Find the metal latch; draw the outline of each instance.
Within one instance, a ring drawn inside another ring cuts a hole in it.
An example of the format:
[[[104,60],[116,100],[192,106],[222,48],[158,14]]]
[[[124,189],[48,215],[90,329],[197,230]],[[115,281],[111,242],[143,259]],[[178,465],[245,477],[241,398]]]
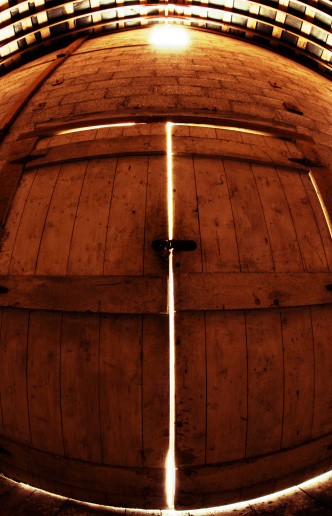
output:
[[[168,259],[169,252],[172,250],[175,251],[192,251],[197,249],[197,245],[195,241],[189,240],[178,240],[174,239],[170,240],[165,240],[159,239],[152,242],[152,247],[158,252],[166,259]]]

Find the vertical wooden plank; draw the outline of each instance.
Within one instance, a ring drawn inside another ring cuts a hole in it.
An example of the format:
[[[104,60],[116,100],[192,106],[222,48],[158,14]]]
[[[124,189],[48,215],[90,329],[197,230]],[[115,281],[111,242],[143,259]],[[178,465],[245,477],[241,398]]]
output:
[[[175,272],[202,272],[202,267],[199,219],[195,178],[195,173],[192,159],[183,157],[173,156],[173,181],[174,225],[174,239],[187,240],[194,240],[197,244],[197,250],[190,252],[176,252],[174,255],[174,262],[176,266]]]
[[[71,275],[75,274],[80,275],[88,274],[93,275],[102,275],[104,259],[108,219],[113,186],[116,163],[116,158],[108,159],[96,159],[89,162],[84,180],[76,217],[71,244],[68,266],[68,274]]]
[[[279,310],[256,310],[246,311],[246,321],[248,364],[248,415],[246,457],[265,454],[280,449],[282,426],[283,404],[283,369],[282,340]]]
[[[144,229],[146,202],[146,189],[148,165],[148,156],[131,156],[118,159],[112,199],[106,245],[104,268],[104,275],[143,275]]]
[[[281,320],[283,344],[284,366],[284,404],[283,429],[281,447],[288,447],[307,440],[311,439],[314,401],[314,361],[312,328],[310,310],[307,306],[299,308],[295,308],[281,309]]]
[[[74,222],[83,180],[87,166],[87,161],[79,161],[74,163],[68,163],[62,165],[49,208],[44,230],[41,239],[36,271],[37,275],[66,275],[68,259],[71,241]]]
[[[60,167],[59,165],[48,167],[43,167],[38,170],[27,201],[20,223],[14,247],[9,270],[9,274],[34,274],[35,270],[40,242],[50,201],[58,174]]]
[[[329,271],[332,271],[332,243],[331,236],[327,221],[325,216],[317,193],[309,175],[301,174],[301,179],[309,199],[318,227],[324,248],[326,260],[328,265]]]
[[[31,444],[27,395],[26,369],[27,365],[27,340],[29,320],[29,310],[4,309],[2,319],[0,357],[0,387],[2,404],[3,416],[4,435],[23,444]]]
[[[299,174],[294,172],[278,169],[278,171],[285,193],[288,202],[299,244],[304,264],[305,270],[309,272],[321,272],[328,271],[328,268],[321,237],[317,225],[316,221],[308,196],[305,190]]]
[[[205,321],[203,312],[177,313],[175,319],[176,358],[175,385],[176,399],[176,452],[175,461],[177,466],[204,465],[206,460],[206,360],[205,337]]]
[[[315,392],[314,411],[313,428],[312,435],[315,437],[332,431],[332,384],[331,380],[332,362],[331,346],[332,324],[332,305],[324,305],[312,307],[311,308],[314,343],[315,369]]]
[[[107,505],[107,497],[106,493],[103,492],[90,490],[71,486],[71,498],[77,500],[95,504],[102,505]]]
[[[152,247],[152,241],[159,239],[168,239],[168,223],[167,200],[167,165],[165,156],[149,156],[146,207],[145,237],[144,256],[144,275],[161,274],[168,274],[168,261],[162,258]]]
[[[1,241],[0,254],[0,274],[4,275],[8,273],[10,264],[11,257],[16,237],[20,222],[29,194],[32,185],[37,171],[32,171],[23,175],[17,190],[10,209]]]
[[[199,220],[202,252],[203,272],[235,272],[240,270],[240,266],[232,210],[230,202],[226,179],[222,160],[218,160],[209,158],[194,158],[194,167],[196,180]]]
[[[143,437],[144,465],[147,467],[164,467],[169,446],[169,343],[168,316],[162,316],[148,315],[143,317],[143,373],[142,377],[143,389]]]
[[[61,358],[61,398],[63,433],[65,453],[68,457],[97,462],[101,462],[101,450],[99,404],[99,390],[98,385],[99,369],[98,365],[99,355],[99,316],[89,316],[81,314],[64,314],[62,325]]]
[[[142,316],[122,316],[110,315],[101,317],[100,340],[100,408],[103,463],[131,467],[141,467],[143,462],[142,433]]]
[[[61,330],[61,313],[33,311],[30,316],[28,345],[27,382],[31,435],[32,445],[39,449],[60,455],[64,453],[61,416],[60,383],[60,352]]]
[[[240,259],[241,271],[256,272],[268,272],[274,270],[273,262],[265,220],[252,170],[249,163],[224,160],[224,164],[232,207]]]
[[[253,171],[262,205],[267,226],[273,259],[276,272],[298,272],[303,271],[303,263],[292,219],[290,214],[289,209],[279,177],[275,168],[262,165],[251,164]]]
[[[232,312],[206,312],[207,378],[207,452],[206,463],[211,464],[245,458],[247,415],[247,358],[246,343],[245,320],[243,311],[236,311]]]
[[[197,126],[189,126],[189,132],[191,137],[200,138],[206,138],[215,139],[216,137],[216,129],[212,127],[201,126],[199,125]]]
[[[40,488],[51,493],[57,494],[68,497],[71,497],[71,487],[65,484],[64,484],[40,477]]]

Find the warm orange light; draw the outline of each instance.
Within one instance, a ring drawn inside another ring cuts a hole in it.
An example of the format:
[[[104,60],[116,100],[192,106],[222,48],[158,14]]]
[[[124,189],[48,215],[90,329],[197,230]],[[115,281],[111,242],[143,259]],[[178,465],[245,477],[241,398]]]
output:
[[[167,24],[155,27],[151,31],[150,37],[148,42],[156,46],[167,47],[182,47],[186,46],[189,42],[189,37],[187,31],[182,27]]]

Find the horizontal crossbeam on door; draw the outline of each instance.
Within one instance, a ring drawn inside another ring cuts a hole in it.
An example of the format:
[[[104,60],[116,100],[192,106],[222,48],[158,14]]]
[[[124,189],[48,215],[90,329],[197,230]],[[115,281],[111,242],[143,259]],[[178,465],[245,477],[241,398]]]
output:
[[[0,276],[0,306],[18,308],[75,312],[108,313],[120,314],[167,313],[167,278],[135,276],[105,276],[101,277],[91,276],[74,277],[44,276]]]
[[[191,274],[175,274],[174,280],[175,286],[175,311],[200,310],[226,310],[271,308],[315,305],[332,303],[332,292],[326,288],[332,281],[332,273],[196,273]]]

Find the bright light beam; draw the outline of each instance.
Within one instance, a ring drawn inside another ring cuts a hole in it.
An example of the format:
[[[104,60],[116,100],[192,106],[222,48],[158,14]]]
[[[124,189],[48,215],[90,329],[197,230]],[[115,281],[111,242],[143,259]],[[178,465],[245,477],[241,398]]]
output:
[[[170,509],[174,510],[175,486],[175,347],[174,324],[174,295],[173,272],[173,250],[171,249],[169,255],[168,299],[169,321],[169,388],[170,392],[169,411],[169,448],[166,463],[166,490],[167,504]],[[167,144],[167,180],[168,214],[168,239],[172,241],[173,235],[173,184],[172,161],[172,141],[171,136],[173,123],[169,122],[166,124]]]

